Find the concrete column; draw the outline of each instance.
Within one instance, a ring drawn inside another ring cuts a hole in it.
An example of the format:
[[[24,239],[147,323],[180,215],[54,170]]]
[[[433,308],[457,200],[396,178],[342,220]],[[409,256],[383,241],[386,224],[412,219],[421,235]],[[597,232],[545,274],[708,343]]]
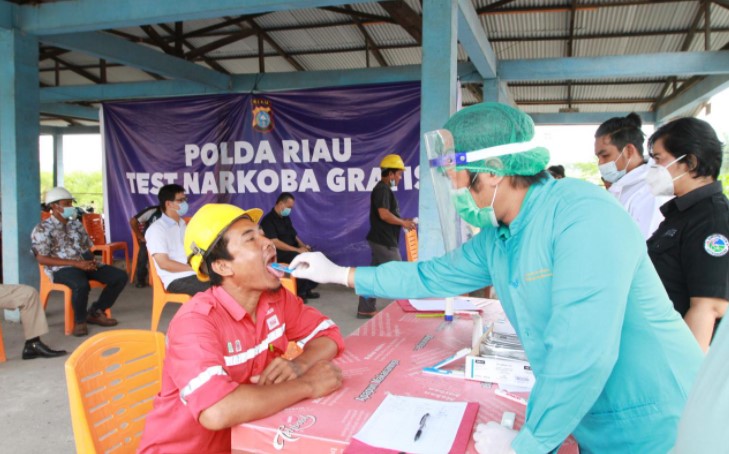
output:
[[[23,283],[37,287],[39,281],[37,264],[30,250],[30,233],[40,219],[40,185],[38,153],[39,115],[38,41],[36,37],[9,29],[0,29],[0,162],[2,203],[3,277],[5,283]]]
[[[54,132],[52,136],[53,138],[53,157],[54,161],[53,172],[53,187],[64,186],[64,162],[63,143],[64,135],[59,132]]]
[[[456,108],[457,70],[457,0],[423,0],[422,82],[421,119],[421,135],[419,185],[419,259],[426,259],[441,255],[445,252],[444,238],[436,203],[435,193],[429,167],[425,146],[422,140],[422,133],[442,127]]]

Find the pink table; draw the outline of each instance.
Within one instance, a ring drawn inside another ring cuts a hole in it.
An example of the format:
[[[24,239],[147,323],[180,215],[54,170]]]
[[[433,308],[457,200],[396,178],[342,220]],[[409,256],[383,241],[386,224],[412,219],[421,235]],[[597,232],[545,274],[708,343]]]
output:
[[[388,394],[423,397],[447,401],[472,401],[480,404],[477,422],[500,421],[503,411],[511,411],[517,414],[515,427],[520,428],[524,421],[525,407],[497,396],[488,384],[468,380],[422,373],[423,367],[431,366],[462,348],[471,346],[471,319],[458,317],[448,324],[440,318],[416,318],[414,313],[403,312],[397,303],[392,303],[378,315],[345,339],[346,350],[335,362],[342,368],[345,379],[342,388],[333,394],[319,399],[303,401],[273,416],[232,428],[232,448],[234,453],[268,453],[276,451],[310,453],[342,453],[349,441]],[[485,322],[501,316],[501,308],[494,302],[484,313]],[[570,439],[562,446],[561,453],[577,453],[578,449],[574,440]],[[472,439],[467,452],[475,452]]]

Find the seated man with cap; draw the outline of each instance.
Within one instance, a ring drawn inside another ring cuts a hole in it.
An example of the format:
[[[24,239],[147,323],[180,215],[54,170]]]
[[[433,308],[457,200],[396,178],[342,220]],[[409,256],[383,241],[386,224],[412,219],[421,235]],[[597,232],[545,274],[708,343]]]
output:
[[[88,335],[87,323],[108,327],[117,325],[117,320],[105,316],[105,311],[113,305],[126,284],[127,276],[125,272],[115,267],[97,263],[90,249],[93,244],[77,215],[77,210],[73,205],[74,200],[70,192],[62,187],[55,187],[46,192],[45,202],[51,211],[51,216],[37,225],[33,230],[31,236],[32,248],[38,263],[44,266],[46,273],[52,281],[70,287],[75,320],[73,335],[78,337]],[[106,285],[102,291],[98,300],[87,309],[90,287],[89,280],[96,280]]]
[[[303,399],[325,396],[339,388],[342,382],[341,370],[330,361],[344,349],[343,340],[338,328],[331,320],[284,289],[280,283],[281,273],[270,267],[276,258],[276,251],[270,239],[266,238],[258,224],[262,214],[260,209],[244,210],[229,204],[207,204],[196,213],[187,227],[184,243],[189,262],[199,279],[210,282],[211,288],[197,294],[176,313],[169,326],[161,392],[155,397],[154,408],[148,415],[139,453],[171,452],[231,452],[231,426],[271,415]],[[290,341],[296,341],[304,350],[293,361],[281,358]]]

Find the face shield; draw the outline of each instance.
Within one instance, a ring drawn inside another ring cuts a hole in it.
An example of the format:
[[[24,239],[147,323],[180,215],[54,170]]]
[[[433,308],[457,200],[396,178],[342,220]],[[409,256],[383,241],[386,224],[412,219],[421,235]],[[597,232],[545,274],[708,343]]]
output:
[[[463,242],[464,237],[459,226],[460,217],[453,202],[455,196],[460,198],[467,197],[472,202],[471,195],[466,192],[473,183],[474,176],[481,171],[499,176],[522,175],[535,175],[545,168],[549,158],[548,151],[540,147],[533,141],[511,143],[465,152],[456,152],[454,139],[450,131],[442,129],[424,133],[424,141],[435,192],[435,198],[439,214],[446,250],[452,250]],[[471,215],[465,219],[484,217],[487,213],[480,207],[476,207],[473,201]],[[472,224],[481,227],[486,223],[482,221]]]
[[[456,188],[456,164],[456,156],[453,137],[449,130],[440,129],[424,133],[424,139],[435,196],[436,205],[438,212],[446,252],[450,251],[462,244],[461,223],[451,199],[451,194]],[[465,159],[465,154],[459,154],[461,159]]]

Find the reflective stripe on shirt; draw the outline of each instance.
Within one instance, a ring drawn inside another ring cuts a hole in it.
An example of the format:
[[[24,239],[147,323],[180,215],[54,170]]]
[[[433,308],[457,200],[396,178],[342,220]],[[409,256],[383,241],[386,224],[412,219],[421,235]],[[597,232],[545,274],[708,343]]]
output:
[[[320,332],[327,329],[337,325],[330,319],[328,319],[321,322],[307,337],[302,339],[297,342],[297,345],[302,348],[316,335]]]
[[[285,331],[285,323],[283,325],[268,333],[267,337],[257,345],[243,352],[229,356],[224,356],[226,366],[233,366],[242,364],[252,359],[259,354],[267,350],[269,345],[281,337]]]
[[[183,404],[187,405],[186,397],[209,381],[213,376],[220,375],[228,375],[223,369],[222,366],[213,366],[208,368],[191,380],[180,393],[180,398]]]

